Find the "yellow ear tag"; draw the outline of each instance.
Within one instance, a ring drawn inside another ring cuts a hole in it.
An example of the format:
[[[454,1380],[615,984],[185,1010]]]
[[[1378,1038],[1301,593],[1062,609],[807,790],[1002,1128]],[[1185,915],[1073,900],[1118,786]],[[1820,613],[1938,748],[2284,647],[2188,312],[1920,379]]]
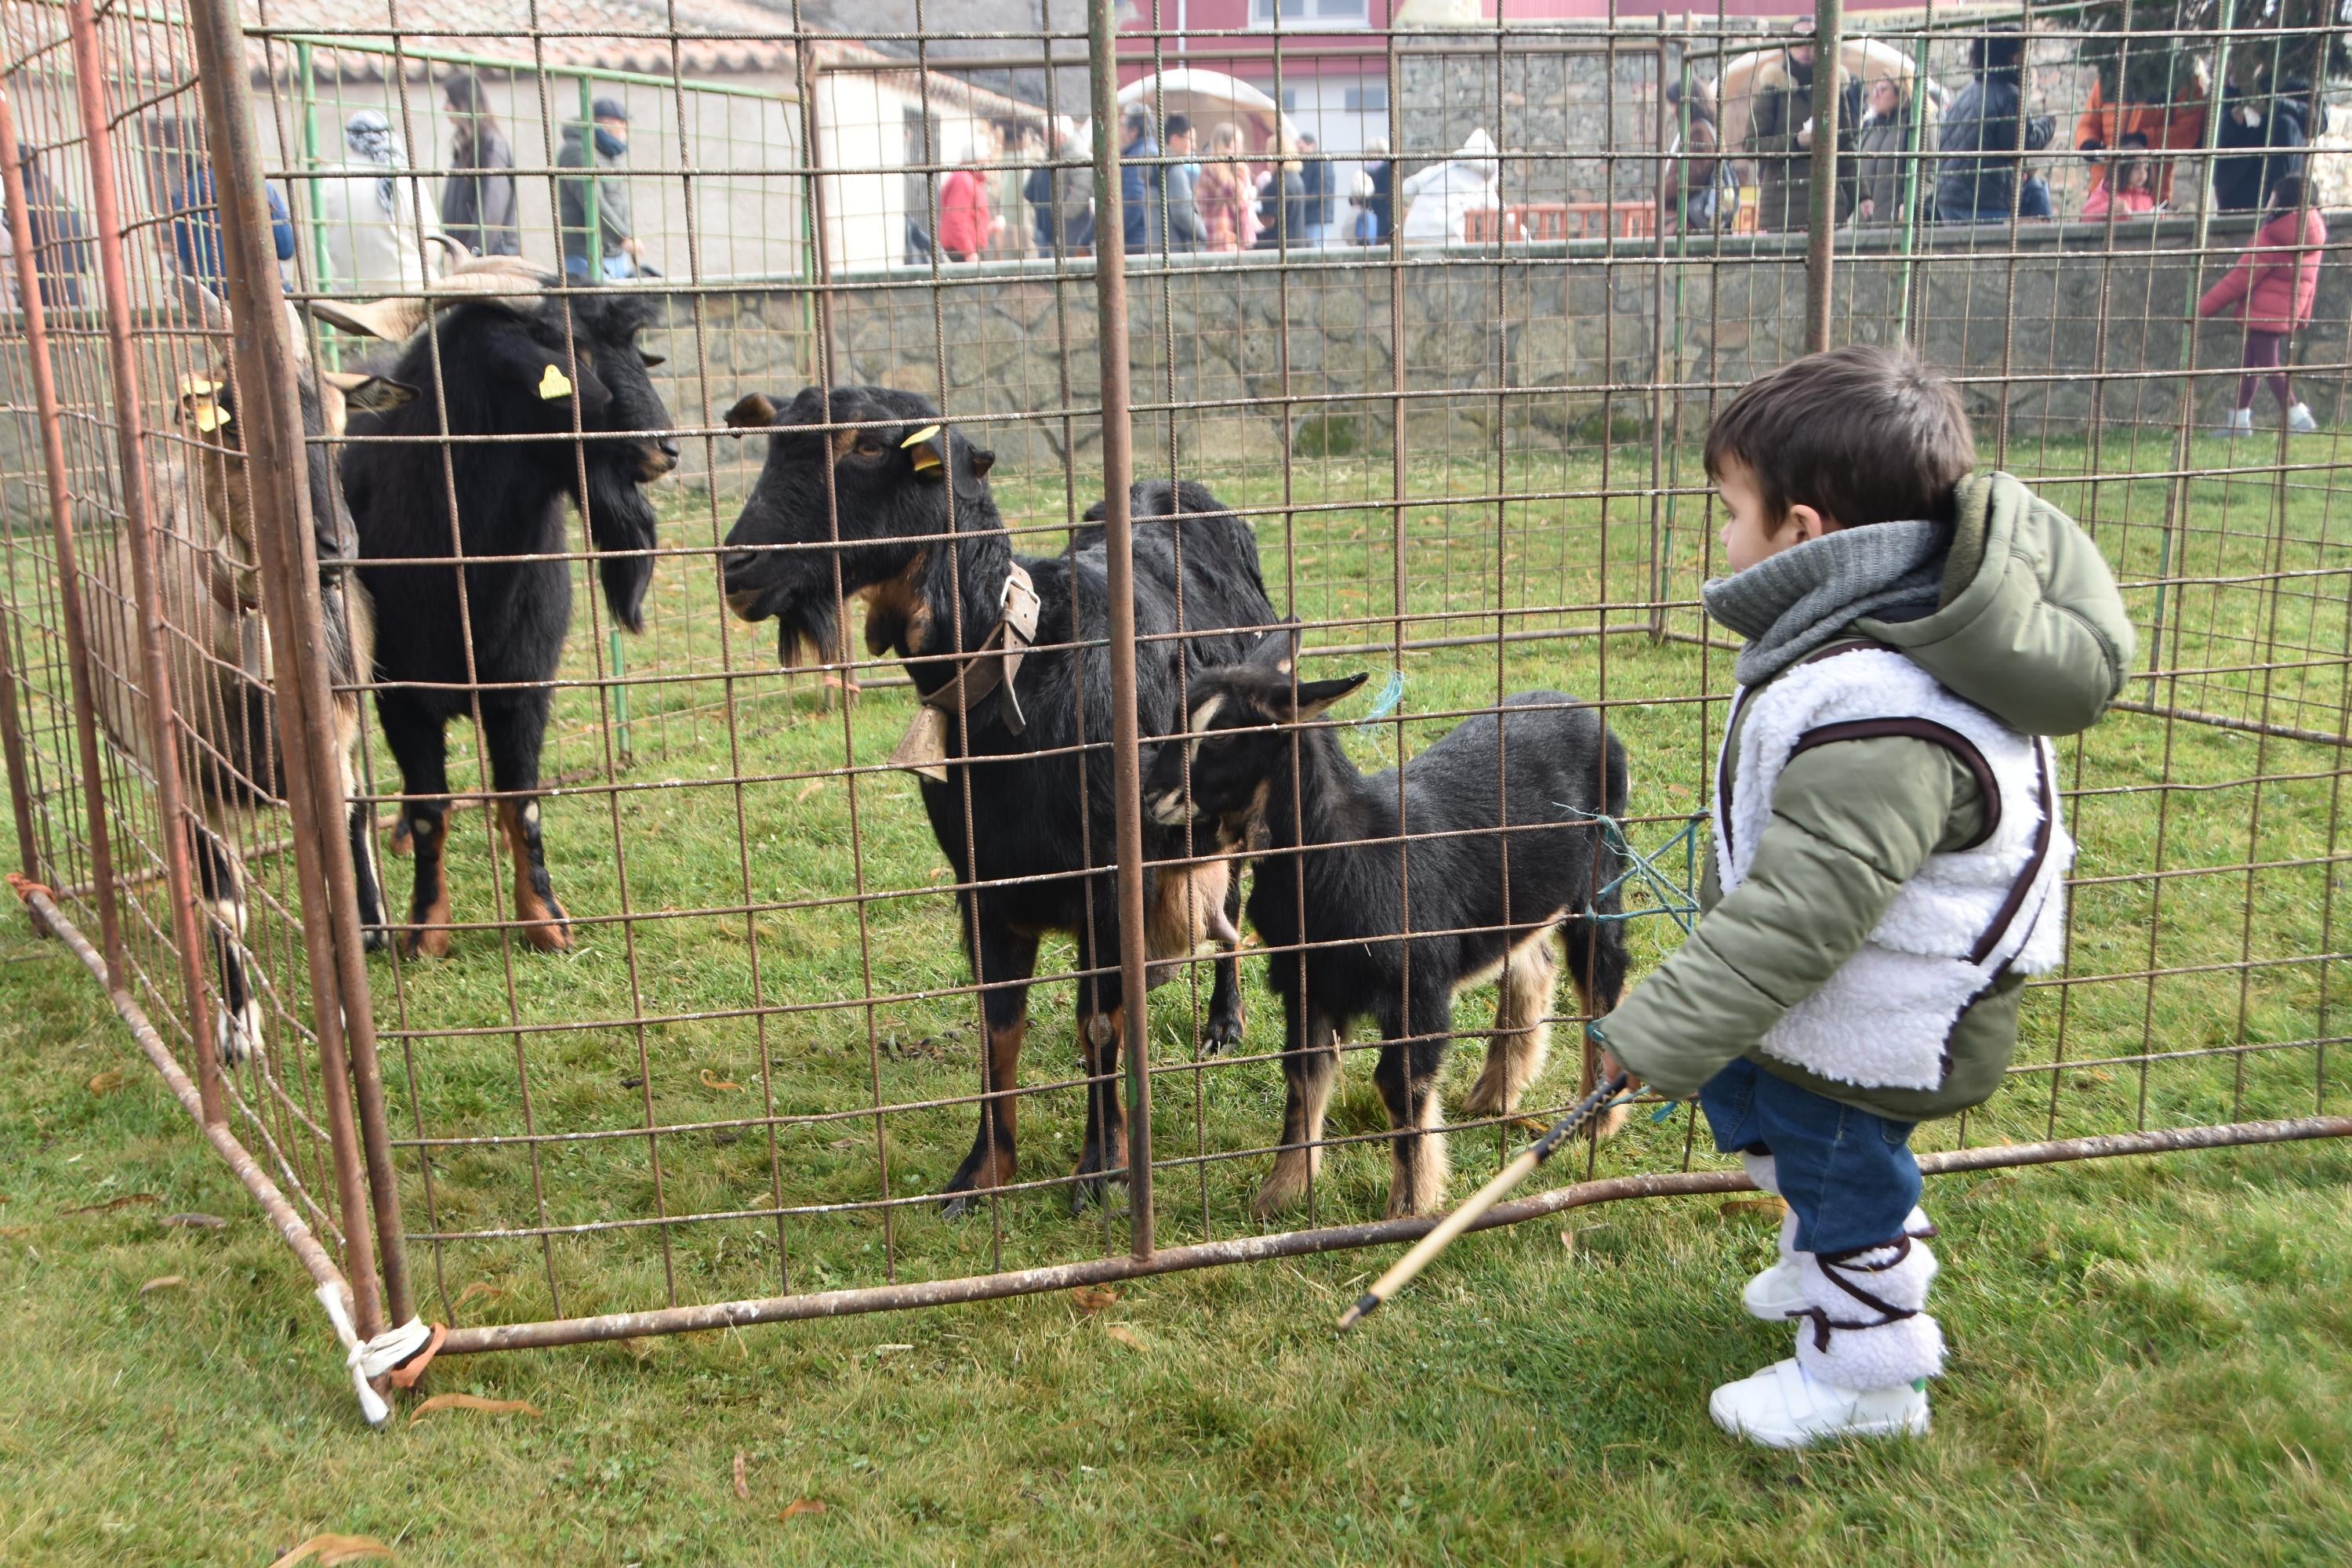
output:
[[[220,383],[192,374],[183,376],[180,390],[183,397],[206,397],[215,395],[220,389]]]
[[[208,398],[198,400],[194,408],[194,421],[199,432],[209,433],[230,423],[233,416]]]
[[[901,442],[901,449],[915,448],[913,465],[916,471],[920,473],[941,468],[942,460],[936,445],[942,427],[935,424],[913,434]]]
[[[545,400],[555,400],[571,395],[573,390],[572,384],[556,364],[549,363],[538,387],[539,395]]]

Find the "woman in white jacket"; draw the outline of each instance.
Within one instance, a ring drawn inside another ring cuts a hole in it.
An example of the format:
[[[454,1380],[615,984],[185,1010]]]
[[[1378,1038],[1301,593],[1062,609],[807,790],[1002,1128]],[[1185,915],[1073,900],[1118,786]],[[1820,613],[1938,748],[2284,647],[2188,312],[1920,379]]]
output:
[[[1405,244],[1459,243],[1465,238],[1466,213],[1478,209],[1497,209],[1501,206],[1496,147],[1483,128],[1474,129],[1453,158],[1418,173],[1400,186],[1399,198],[1405,209],[1402,236]]]
[[[349,118],[343,137],[352,157],[331,168],[313,183],[315,209],[324,241],[327,287],[341,291],[374,293],[421,289],[426,278],[419,241],[418,214],[405,152],[381,110],[362,110]]]

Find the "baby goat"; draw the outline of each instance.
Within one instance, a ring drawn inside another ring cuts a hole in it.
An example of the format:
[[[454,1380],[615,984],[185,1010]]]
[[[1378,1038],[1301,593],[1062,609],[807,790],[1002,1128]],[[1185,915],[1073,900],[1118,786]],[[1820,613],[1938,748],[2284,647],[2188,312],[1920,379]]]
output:
[[[1557,975],[1553,934],[1564,934],[1570,970],[1588,1015],[1604,1015],[1619,1002],[1627,963],[1614,884],[1620,860],[1591,816],[1621,814],[1629,789],[1623,749],[1595,711],[1556,691],[1531,691],[1507,698],[1503,712],[1467,719],[1396,772],[1363,776],[1346,756],[1331,726],[1311,723],[1368,677],[1294,682],[1295,636],[1267,636],[1244,663],[1200,670],[1190,681],[1189,745],[1161,744],[1144,788],[1147,810],[1164,826],[1193,816],[1217,824],[1221,840],[1238,845],[1240,826],[1262,815],[1269,842],[1257,859],[1247,916],[1271,951],[1269,986],[1285,1001],[1286,1099],[1281,1148],[1254,1206],[1261,1218],[1303,1196],[1318,1167],[1322,1127],[1347,1027],[1370,1015],[1382,1038],[1376,1076],[1394,1134],[1390,1216],[1429,1212],[1444,1200],[1447,1170],[1435,1085],[1449,1041],[1455,994],[1498,973],[1502,982],[1489,1054],[1464,1109],[1477,1115],[1511,1112],[1545,1062]],[[1595,1079],[1594,1052],[1586,1048],[1586,1087]]]

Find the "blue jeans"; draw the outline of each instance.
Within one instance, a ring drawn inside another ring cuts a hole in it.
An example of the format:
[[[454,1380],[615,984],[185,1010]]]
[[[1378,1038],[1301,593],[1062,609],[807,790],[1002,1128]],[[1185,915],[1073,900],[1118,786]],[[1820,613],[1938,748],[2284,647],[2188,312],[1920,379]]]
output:
[[[1830,1100],[1739,1059],[1701,1087],[1698,1098],[1720,1152],[1771,1153],[1782,1195],[1798,1216],[1797,1248],[1816,1253],[1836,1253],[1889,1241],[1899,1236],[1922,1191],[1922,1177],[1907,1142],[1916,1123],[1889,1120]]]

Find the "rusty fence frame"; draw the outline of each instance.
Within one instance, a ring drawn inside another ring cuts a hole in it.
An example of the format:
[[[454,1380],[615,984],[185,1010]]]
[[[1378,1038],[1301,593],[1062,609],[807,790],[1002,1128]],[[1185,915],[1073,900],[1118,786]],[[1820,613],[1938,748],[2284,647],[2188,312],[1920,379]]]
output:
[[[89,865],[83,897],[100,922],[93,942],[63,906],[37,839],[8,626],[0,619],[0,745],[12,794],[20,870],[13,879],[37,926],[59,939],[103,989],[141,1049],[311,1277],[363,1375],[415,1347],[420,1329],[350,846],[341,831],[332,701],[310,494],[297,477],[305,449],[294,331],[278,302],[245,30],[234,0],[187,0],[186,16],[215,167],[234,328],[226,347],[243,393],[247,470],[259,530],[263,613],[273,636],[289,817],[334,1199],[326,1239],[236,1132],[212,1042],[205,930],[188,851],[184,717],[175,708],[145,483],[152,431],[138,395],[137,342],[110,139],[120,111],[93,0],[64,0],[88,163],[115,400],[111,414],[139,606],[149,627],[140,668],[154,731],[156,811],[165,826],[163,875],[194,1072],[185,1070],[128,975],[120,910],[124,879],[114,864],[75,552],[82,518],[71,481],[42,289],[22,288],[21,321],[41,437]],[[1332,1225],[1162,1247],[1154,1232],[1150,1039],[1145,1006],[1123,1010],[1129,1230],[1125,1255],[950,1278],[447,1330],[441,1355],[548,1346],[988,1300],[1170,1272],[1404,1242],[1427,1233],[1430,1216]],[[1114,731],[1108,741],[1116,799],[1117,971],[1129,997],[1148,993],[1133,542],[1128,495],[1137,465],[1129,331],[1097,332]],[[1955,1149],[1921,1157],[1928,1173],[2352,1136],[2352,1117],[2315,1115]],[[1118,26],[1110,0],[1094,0],[1087,11],[1091,174],[1097,214],[1121,206]],[[1807,347],[1832,343],[1841,235],[1834,206],[1838,152],[1833,106],[1815,146],[1805,269]],[[1500,1205],[1478,1224],[1482,1229],[1612,1201],[1748,1189],[1739,1172],[1688,1171],[1583,1180]],[[2340,763],[2347,734],[2160,702],[2151,694],[2119,705],[2137,713],[2335,747]],[[1131,272],[1118,224],[1098,229],[1092,272],[1097,322],[1129,321]],[[24,177],[8,159],[5,195],[16,278],[37,279],[36,236]],[[812,92],[802,92],[816,279],[824,280],[825,190]],[[2168,507],[2187,506],[2194,375],[2174,436]],[[1834,62],[1843,26],[1841,0],[1818,0],[1812,33]],[[1662,561],[1653,552],[1652,607],[1648,636],[1706,639],[1664,625]],[[812,303],[819,365],[831,363],[830,293],[820,284]],[[1402,433],[1409,389],[1401,350],[1389,402]],[[1361,651],[1402,653],[1409,645],[1401,590],[1392,637]],[[8,84],[0,83],[0,148],[17,142]],[[1391,312],[1402,313],[1402,234],[1392,241]],[[1664,29],[1622,52],[1654,51],[1664,81],[1669,41]],[[1645,252],[1664,290],[1668,253],[1664,225]],[[1403,535],[1405,443],[1399,436],[1393,510]],[[1663,388],[1653,388],[1653,472],[1665,427]],[[1391,130],[1400,126],[1395,37],[1389,43]],[[1035,41],[1048,70],[1074,63],[1047,36]],[[2199,204],[2195,249],[2206,249],[2209,212]],[[1500,59],[1507,28],[1495,27],[1491,52]],[[1616,59],[1622,46],[1582,40]]]

